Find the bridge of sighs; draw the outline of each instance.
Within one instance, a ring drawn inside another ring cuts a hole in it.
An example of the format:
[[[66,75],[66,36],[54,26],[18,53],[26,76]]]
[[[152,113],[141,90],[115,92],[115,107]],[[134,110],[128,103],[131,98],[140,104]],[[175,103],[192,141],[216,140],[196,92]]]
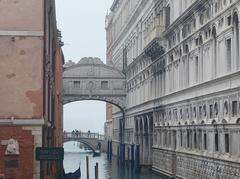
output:
[[[125,76],[122,72],[111,66],[105,65],[99,58],[85,57],[80,60],[77,64],[71,63],[68,62],[64,69],[63,78],[63,103],[65,104],[70,103],[75,101],[86,100],[98,100],[107,102],[113,104],[117,106],[123,111],[125,107],[126,96],[125,87],[125,80],[126,80]]]

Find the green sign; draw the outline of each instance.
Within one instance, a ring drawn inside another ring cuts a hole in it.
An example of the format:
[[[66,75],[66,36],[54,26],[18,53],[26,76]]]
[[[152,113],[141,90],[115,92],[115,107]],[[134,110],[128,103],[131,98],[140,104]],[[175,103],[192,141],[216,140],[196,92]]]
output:
[[[37,147],[36,150],[36,160],[40,161],[45,160],[63,160],[64,158],[64,149],[59,147],[57,148],[53,148],[41,147]]]

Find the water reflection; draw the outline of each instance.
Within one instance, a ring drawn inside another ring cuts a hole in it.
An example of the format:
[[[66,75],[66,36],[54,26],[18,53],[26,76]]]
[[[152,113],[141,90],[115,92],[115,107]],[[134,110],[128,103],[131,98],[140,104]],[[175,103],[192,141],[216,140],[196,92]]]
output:
[[[141,174],[136,174],[129,168],[127,164],[124,168],[119,165],[115,157],[112,162],[107,161],[107,155],[102,153],[100,157],[93,157],[91,151],[85,151],[81,149],[79,149],[77,145],[72,142],[67,142],[69,143],[65,143],[64,147],[65,151],[64,160],[64,167],[66,172],[72,172],[76,170],[80,163],[82,174],[82,179],[86,179],[86,156],[89,156],[89,171],[90,179],[94,179],[95,175],[94,171],[94,167],[97,161],[99,164],[99,179],[153,179],[162,179],[164,178],[154,174],[153,174],[147,169],[142,169]]]

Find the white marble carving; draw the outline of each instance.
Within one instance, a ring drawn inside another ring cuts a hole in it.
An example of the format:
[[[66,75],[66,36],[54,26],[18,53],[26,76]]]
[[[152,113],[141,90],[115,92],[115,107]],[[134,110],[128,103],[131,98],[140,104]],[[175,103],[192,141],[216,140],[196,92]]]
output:
[[[8,140],[7,148],[6,149],[5,154],[8,155],[19,155],[20,154],[19,151],[19,146],[18,141],[12,138]]]

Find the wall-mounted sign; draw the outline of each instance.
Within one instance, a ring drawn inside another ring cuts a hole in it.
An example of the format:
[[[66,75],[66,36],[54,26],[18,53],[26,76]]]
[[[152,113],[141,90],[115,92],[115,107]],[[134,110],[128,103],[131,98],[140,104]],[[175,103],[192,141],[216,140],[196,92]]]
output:
[[[63,160],[64,158],[64,149],[59,147],[55,148],[39,147],[37,147],[36,150],[36,160],[40,161],[47,160]]]

